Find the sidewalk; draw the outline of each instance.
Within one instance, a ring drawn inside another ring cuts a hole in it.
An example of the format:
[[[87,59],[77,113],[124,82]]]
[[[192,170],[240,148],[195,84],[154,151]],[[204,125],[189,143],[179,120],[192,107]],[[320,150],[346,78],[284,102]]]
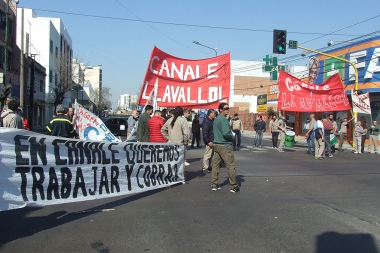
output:
[[[295,141],[294,146],[303,147],[307,148],[307,142],[305,137],[303,136],[295,136]],[[345,152],[354,152],[355,150],[349,143],[345,142],[344,142],[342,147]],[[246,137],[253,138],[255,137],[256,133],[255,131],[250,131],[244,130],[244,133],[243,131],[242,136]],[[269,132],[265,132],[263,135],[263,140],[265,140],[272,141],[272,137],[270,133]],[[245,146],[250,148],[254,146],[246,145]],[[338,143],[334,146],[337,148],[338,148]]]

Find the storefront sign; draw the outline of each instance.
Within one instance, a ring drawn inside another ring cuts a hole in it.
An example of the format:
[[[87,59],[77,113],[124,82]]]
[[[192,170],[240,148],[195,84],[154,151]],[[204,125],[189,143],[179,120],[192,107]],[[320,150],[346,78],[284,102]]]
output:
[[[267,95],[265,94],[263,95],[259,95],[257,98],[257,112],[267,112]]]

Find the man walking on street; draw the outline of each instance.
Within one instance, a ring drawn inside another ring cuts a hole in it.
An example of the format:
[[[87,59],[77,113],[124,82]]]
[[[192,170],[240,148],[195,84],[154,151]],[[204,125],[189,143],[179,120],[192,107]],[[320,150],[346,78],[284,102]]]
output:
[[[340,133],[339,142],[339,151],[343,152],[342,145],[343,147],[344,139],[345,139],[347,135],[347,131],[349,127],[348,123],[347,118],[344,118],[344,120],[341,125],[339,133]]]
[[[228,121],[226,117],[229,113],[229,105],[226,103],[221,103],[218,108],[220,113],[214,121],[213,127],[214,137],[214,160],[212,168],[212,190],[215,191],[221,189],[218,183],[218,179],[220,168],[222,162],[226,165],[228,172],[228,176],[231,187],[230,192],[234,193],[241,191],[236,181],[236,176],[235,172],[236,166],[234,157],[233,146],[232,141],[233,143],[234,136],[232,132]]]
[[[272,118],[272,119],[269,124],[270,132],[272,135],[272,148],[277,148],[279,132],[279,130],[277,126],[278,122],[277,116],[275,114]]]
[[[203,120],[202,125],[202,133],[203,139],[205,146],[206,146],[205,151],[203,158],[203,164],[202,171],[208,170],[206,171],[211,174],[211,161],[213,156],[214,146],[213,122],[215,118],[215,110],[213,109],[209,109],[207,113],[207,117]]]
[[[151,105],[146,105],[145,110],[145,112],[141,114],[137,128],[136,136],[136,140],[139,142],[149,142],[149,137],[150,133],[148,123],[149,118],[150,120],[150,115],[154,114],[153,113],[153,106]]]
[[[310,114],[309,118],[310,120],[309,129],[307,133],[306,134],[307,142],[308,146],[308,150],[307,153],[309,154],[313,154],[315,151],[315,140],[314,127],[316,120],[315,121],[315,116],[314,114]]]
[[[377,154],[377,147],[378,137],[380,130],[379,126],[377,125],[377,121],[375,120],[373,120],[373,122],[372,126],[368,128],[369,136],[369,144],[368,151],[372,153],[373,154]],[[372,143],[374,147],[374,149],[372,149],[372,148]]]
[[[317,121],[315,122],[314,126],[315,144],[315,159],[323,160],[323,154],[325,149],[324,130],[323,124],[322,121],[322,116],[319,116]]]
[[[243,131],[243,124],[241,120],[239,118],[237,113],[234,114],[234,119],[232,119],[232,123],[231,126],[232,130],[235,134],[235,139],[233,142],[233,146],[234,150],[240,150],[241,142],[241,134]]]
[[[323,115],[323,119],[322,122],[324,130],[324,138],[325,146],[328,157],[332,158],[333,157],[331,149],[331,145],[330,140],[331,142],[330,134],[333,132],[334,128],[333,124],[330,122],[326,115]],[[325,155],[325,151],[323,154],[323,158]]]
[[[260,115],[259,115],[257,120],[254,125],[254,129],[256,132],[256,134],[254,142],[254,147],[258,146],[257,145],[257,143],[260,148],[262,147],[261,144],[263,135],[263,131],[264,133],[266,129],[266,123],[262,120],[262,116]]]

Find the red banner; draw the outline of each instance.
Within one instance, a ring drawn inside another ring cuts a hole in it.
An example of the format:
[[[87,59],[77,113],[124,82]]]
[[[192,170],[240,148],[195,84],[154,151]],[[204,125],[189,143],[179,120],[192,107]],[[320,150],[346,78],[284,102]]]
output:
[[[164,107],[173,108],[177,106],[181,106],[185,108],[204,109],[217,108],[221,102],[228,102],[230,94],[230,53],[211,58],[198,60],[192,60],[177,58],[166,53],[155,47],[152,52],[140,94],[138,105],[145,105],[150,93],[153,89],[156,81],[158,85],[157,94],[157,103],[159,107]]]
[[[313,84],[305,83],[301,80],[296,78],[281,70],[278,83],[279,87],[278,106],[279,110],[301,112],[343,111],[351,109],[351,106],[346,95],[343,84],[338,73],[332,76],[322,84]]]

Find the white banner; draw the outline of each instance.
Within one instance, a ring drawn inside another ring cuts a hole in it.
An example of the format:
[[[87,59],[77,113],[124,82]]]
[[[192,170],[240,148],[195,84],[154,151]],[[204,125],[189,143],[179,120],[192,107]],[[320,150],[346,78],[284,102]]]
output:
[[[366,93],[358,95],[351,90],[351,94],[353,106],[353,112],[356,112],[366,114],[371,114],[371,109],[370,104],[369,93]]]
[[[179,144],[161,143],[128,143],[92,142],[83,140],[63,138],[39,134],[24,130],[5,128],[0,128],[0,211],[30,206],[40,206],[82,201],[132,194],[160,188],[184,182],[184,146]]]
[[[158,110],[157,99],[157,79],[154,88],[151,92],[147,101],[143,109],[142,108],[142,112],[145,112],[145,107],[148,105],[152,105],[153,107],[153,112],[156,110]],[[139,121],[137,121],[134,126],[129,137],[128,136],[127,142],[135,142],[136,140],[137,129]]]
[[[75,116],[76,114],[75,123],[75,129],[79,136],[79,139],[93,141],[102,141],[117,142],[121,141],[115,137],[109,130],[100,118],[99,118],[91,112],[86,109],[80,104],[76,103],[75,106]]]

